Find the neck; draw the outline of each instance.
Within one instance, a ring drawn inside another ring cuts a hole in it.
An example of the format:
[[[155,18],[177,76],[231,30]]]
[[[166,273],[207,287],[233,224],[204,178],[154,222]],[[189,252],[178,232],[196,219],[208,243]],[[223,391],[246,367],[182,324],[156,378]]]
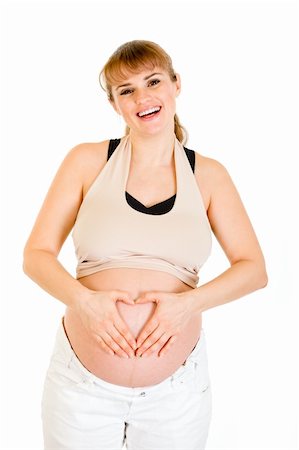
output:
[[[168,166],[172,163],[175,141],[176,137],[174,132],[169,134],[151,136],[137,135],[130,130],[131,149],[132,153],[131,158],[133,164],[146,167],[161,166]]]

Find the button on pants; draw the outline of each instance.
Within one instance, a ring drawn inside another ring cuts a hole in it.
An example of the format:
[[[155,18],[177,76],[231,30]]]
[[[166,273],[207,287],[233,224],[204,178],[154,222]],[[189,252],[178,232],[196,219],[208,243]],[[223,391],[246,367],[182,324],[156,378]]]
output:
[[[119,450],[123,449],[134,450],[201,450],[205,448],[211,417],[211,406],[212,400],[204,331],[202,329],[199,341],[183,365],[161,383],[149,386],[132,388],[109,383],[95,376],[83,366],[73,351],[61,323],[58,329],[53,352],[45,380],[42,401],[42,418],[45,450]]]

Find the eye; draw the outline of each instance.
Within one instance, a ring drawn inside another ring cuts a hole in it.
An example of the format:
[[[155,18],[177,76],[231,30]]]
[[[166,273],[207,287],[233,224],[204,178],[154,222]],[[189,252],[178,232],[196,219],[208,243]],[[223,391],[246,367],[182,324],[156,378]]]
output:
[[[155,83],[156,84],[160,83],[160,80],[158,79],[154,79],[149,82],[151,83]]]
[[[149,85],[155,85],[161,82],[160,81],[159,79],[154,79],[149,81]],[[119,94],[121,95],[127,95],[128,92],[133,91],[130,89],[126,89]]]
[[[131,90],[127,89],[123,91],[122,91],[120,95],[127,95],[125,94]]]

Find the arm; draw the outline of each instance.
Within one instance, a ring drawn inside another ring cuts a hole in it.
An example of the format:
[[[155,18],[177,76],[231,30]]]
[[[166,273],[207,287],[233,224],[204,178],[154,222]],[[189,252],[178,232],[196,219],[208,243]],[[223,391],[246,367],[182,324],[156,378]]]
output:
[[[211,308],[221,305],[241,297],[266,286],[268,281],[264,257],[254,230],[238,192],[227,170],[218,162],[212,160],[212,166],[209,171],[212,181],[210,188],[211,195],[209,208],[207,212],[211,227],[230,264],[229,268],[214,279],[195,289],[188,292],[193,312],[199,313]]]
[[[78,313],[84,325],[105,351],[109,353],[113,350],[124,357],[121,347],[130,355],[136,341],[119,315],[115,304],[118,299],[129,304],[134,304],[128,293],[116,290],[107,292],[100,292],[91,290],[85,287],[68,272],[57,259],[62,246],[73,227],[84,194],[98,173],[98,168],[104,165],[106,158],[106,145],[105,141],[96,147],[92,144],[81,144],[70,151],[62,163],[51,185],[35,223],[24,250],[24,271],[29,277],[50,294]]]
[[[154,314],[141,333],[137,341],[138,350],[137,355],[148,349],[147,354],[161,349],[160,356],[168,350],[175,340],[177,335],[194,314],[199,314],[206,310],[226,303],[239,298],[267,285],[267,276],[263,254],[248,216],[235,186],[229,174],[223,165],[214,160],[206,158],[205,169],[201,164],[201,182],[210,193],[210,200],[207,213],[212,230],[230,263],[230,267],[214,279],[207,283],[194,289],[177,294],[154,292],[147,293],[134,303],[144,303],[150,301],[157,302],[157,307]]]
[[[83,180],[84,176],[83,171],[79,169],[80,163],[84,149],[83,144],[72,149],[65,158],[60,167],[51,185],[24,249],[24,255],[23,270],[29,277],[50,294],[61,301],[68,306],[73,308],[83,299],[90,294],[88,289],[70,275],[60,263],[57,258],[64,242],[71,230],[83,197]]]

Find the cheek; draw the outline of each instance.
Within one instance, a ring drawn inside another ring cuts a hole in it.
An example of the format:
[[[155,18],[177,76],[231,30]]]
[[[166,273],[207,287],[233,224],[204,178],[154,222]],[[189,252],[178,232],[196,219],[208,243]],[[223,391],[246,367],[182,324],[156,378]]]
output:
[[[125,100],[121,102],[120,101],[118,106],[121,114],[124,115],[130,114],[132,109],[132,105],[130,106]]]
[[[128,115],[127,114],[127,111],[125,107],[123,106],[125,105],[118,105],[116,109],[119,115],[124,116]]]
[[[166,103],[167,103],[167,105],[170,111],[171,110],[175,110],[176,108],[176,103],[175,98],[172,97],[174,96],[169,96]]]

